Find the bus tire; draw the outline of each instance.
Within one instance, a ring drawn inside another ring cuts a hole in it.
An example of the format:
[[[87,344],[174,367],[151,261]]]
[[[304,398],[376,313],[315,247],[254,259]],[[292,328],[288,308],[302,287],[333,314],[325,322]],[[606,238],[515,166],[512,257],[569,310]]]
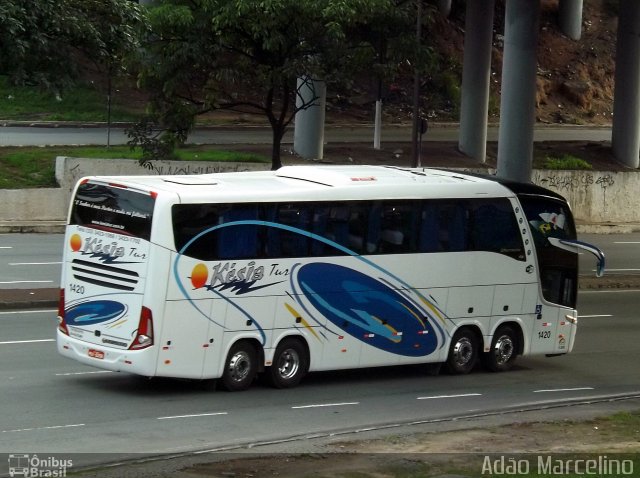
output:
[[[242,391],[248,389],[255,377],[257,372],[257,353],[255,347],[248,341],[239,341],[232,346],[227,356],[225,363],[225,367],[221,378],[222,386],[229,391]]]
[[[469,328],[463,327],[456,332],[453,337],[450,345],[448,357],[446,364],[448,372],[452,374],[468,374],[474,367],[478,357],[478,340],[476,334]]]
[[[276,349],[272,364],[268,370],[268,376],[270,384],[275,388],[290,388],[296,386],[306,374],[309,366],[309,355],[305,346],[301,341],[295,338],[286,338],[280,342]]]
[[[512,368],[518,353],[518,335],[512,327],[508,326],[499,327],[496,331],[491,342],[490,351],[483,355],[485,366],[488,370],[495,372],[501,372],[510,370]]]

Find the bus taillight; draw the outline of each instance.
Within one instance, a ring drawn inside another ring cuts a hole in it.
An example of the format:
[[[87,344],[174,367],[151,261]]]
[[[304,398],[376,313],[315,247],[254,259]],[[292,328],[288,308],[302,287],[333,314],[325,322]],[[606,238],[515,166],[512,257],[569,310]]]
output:
[[[60,289],[58,308],[58,329],[66,335],[70,335],[66,325],[65,318],[65,293],[63,288]]]
[[[129,348],[129,350],[138,350],[146,348],[153,345],[153,322],[152,311],[148,308],[143,306],[141,310],[140,319],[137,334],[132,344]]]

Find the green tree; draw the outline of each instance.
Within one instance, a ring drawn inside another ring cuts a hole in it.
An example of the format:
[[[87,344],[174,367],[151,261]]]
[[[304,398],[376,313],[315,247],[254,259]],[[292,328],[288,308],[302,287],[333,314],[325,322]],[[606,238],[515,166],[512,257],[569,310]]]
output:
[[[39,85],[58,90],[72,84],[82,70],[90,63],[105,65],[111,70],[128,53],[137,47],[138,29],[143,23],[143,11],[136,3],[129,0],[1,0],[0,8],[0,74],[7,75],[16,83]]]
[[[413,22],[410,7],[399,8],[394,0],[166,0],[149,12],[150,34],[143,51],[141,65],[141,83],[151,94],[151,117],[130,131],[130,144],[144,146],[147,161],[183,142],[194,124],[197,115],[218,109],[257,113],[266,116],[273,131],[272,154],[272,169],[281,167],[280,149],[282,137],[298,111],[314,104],[317,97],[296,105],[296,98],[300,97],[296,81],[301,76],[324,79],[329,84],[348,81],[367,63],[369,69],[377,51],[371,43],[371,30],[387,23],[392,24],[399,34],[404,34]]]

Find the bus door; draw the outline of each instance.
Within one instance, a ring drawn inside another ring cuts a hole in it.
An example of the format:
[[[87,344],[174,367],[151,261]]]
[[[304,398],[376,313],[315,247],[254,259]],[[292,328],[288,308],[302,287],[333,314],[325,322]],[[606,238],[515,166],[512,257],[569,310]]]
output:
[[[553,354],[570,352],[575,334],[577,289],[578,285],[578,255],[574,252],[557,247],[553,244],[553,239],[574,241],[577,237],[571,213],[566,203],[555,198],[521,195],[520,199],[528,222],[536,252],[538,274],[540,286],[539,300],[536,306],[536,318],[532,336],[531,352]]]

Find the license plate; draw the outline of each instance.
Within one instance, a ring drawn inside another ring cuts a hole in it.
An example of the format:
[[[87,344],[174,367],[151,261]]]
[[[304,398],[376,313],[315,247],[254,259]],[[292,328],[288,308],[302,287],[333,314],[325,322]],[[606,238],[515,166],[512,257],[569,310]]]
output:
[[[97,359],[104,359],[105,354],[104,353],[103,351],[93,349],[89,349],[88,354],[88,356]]]

